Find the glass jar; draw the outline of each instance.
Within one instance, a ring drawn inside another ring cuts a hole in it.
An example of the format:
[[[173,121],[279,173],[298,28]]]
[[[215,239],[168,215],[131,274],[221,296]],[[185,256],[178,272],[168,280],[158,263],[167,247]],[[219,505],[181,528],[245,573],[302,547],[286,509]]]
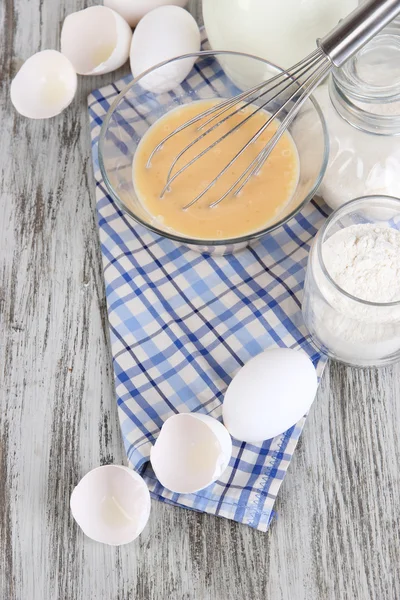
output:
[[[316,48],[316,39],[326,34],[345,16],[358,6],[356,0],[203,0],[203,19],[212,50],[224,50],[239,51],[259,56],[283,68],[287,68],[299,61]]]
[[[324,246],[331,236],[351,226],[370,223],[380,227],[389,227],[400,230],[400,199],[381,196],[370,196],[351,201],[332,213],[316,236],[310,251],[307,267],[302,308],[305,323],[316,346],[329,357],[353,366],[377,366],[389,364],[400,359],[400,301],[382,303],[363,300],[352,295],[341,288],[331,275],[327,267],[327,251]],[[345,244],[339,243],[335,240],[335,259],[345,267]],[[368,265],[374,247],[370,245],[364,259],[365,278],[368,278]],[[391,264],[390,268],[398,268],[397,264]]]
[[[318,192],[331,208],[336,208],[358,196],[380,194],[400,197],[400,77],[400,28],[396,23],[387,28],[344,65],[342,69],[334,71],[327,85],[320,86],[314,94],[324,113],[330,138],[330,157],[327,171]]]

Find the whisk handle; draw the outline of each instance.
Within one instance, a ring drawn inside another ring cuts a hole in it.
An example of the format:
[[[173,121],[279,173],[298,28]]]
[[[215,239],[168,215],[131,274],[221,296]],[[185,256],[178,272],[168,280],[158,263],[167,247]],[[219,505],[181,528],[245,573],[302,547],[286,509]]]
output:
[[[353,11],[334,28],[331,32],[321,39],[317,40],[318,45],[336,67],[340,67],[363,46],[379,32],[384,27],[392,21],[400,12],[400,0],[369,0],[358,7]]]

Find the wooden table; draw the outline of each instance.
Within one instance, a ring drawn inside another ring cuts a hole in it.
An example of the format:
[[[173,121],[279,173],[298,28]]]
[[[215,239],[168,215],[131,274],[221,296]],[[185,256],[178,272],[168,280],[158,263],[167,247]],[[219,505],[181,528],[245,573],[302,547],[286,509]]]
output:
[[[76,102],[58,118],[38,122],[26,120],[14,112],[9,99],[9,83],[23,60],[40,49],[58,48],[60,27],[66,15],[85,6],[84,0],[2,0],[0,7],[1,115],[0,176],[0,370],[0,599],[7,600],[399,600],[400,596],[400,369],[355,370],[332,364],[328,367],[276,506],[280,517],[265,534],[226,520],[154,503],[150,523],[138,541],[118,549],[97,544],[84,537],[69,513],[69,495],[82,474],[100,464],[125,462],[114,395],[106,309],[96,223],[86,97],[89,91],[127,72],[128,66],[116,74],[95,78],[80,78]],[[197,0],[190,7],[198,16],[201,10]]]

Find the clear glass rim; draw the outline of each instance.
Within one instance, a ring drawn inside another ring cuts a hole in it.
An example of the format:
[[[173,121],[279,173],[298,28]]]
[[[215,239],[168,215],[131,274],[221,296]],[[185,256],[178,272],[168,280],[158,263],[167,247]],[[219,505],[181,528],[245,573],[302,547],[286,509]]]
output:
[[[343,68],[334,68],[332,72],[332,76],[342,90],[345,91],[346,95],[359,101],[365,104],[376,104],[380,103],[385,104],[398,101],[400,100],[400,82],[392,83],[385,85],[374,85],[369,82],[365,82],[360,79],[354,80],[351,73],[351,65],[356,64],[359,56],[369,49],[379,47],[382,42],[387,45],[388,40],[394,39],[399,43],[399,28],[389,25],[371,40],[366,45],[347,61]]]
[[[336,290],[349,299],[359,304],[367,306],[384,308],[400,306],[400,300],[387,303],[382,303],[367,301],[359,298],[347,292],[340,286],[336,283],[329,273],[327,269],[323,258],[322,247],[327,230],[334,219],[336,219],[342,212],[346,213],[349,208],[355,208],[373,200],[387,200],[396,204],[400,214],[400,199],[395,197],[384,195],[374,195],[372,196],[364,196],[356,198],[344,204],[339,208],[331,213],[318,232],[316,240],[317,248],[317,254],[320,266],[324,275],[332,286]]]
[[[187,237],[174,232],[167,232],[143,220],[129,209],[120,199],[118,195],[114,190],[108,177],[103,158],[104,145],[109,123],[119,103],[131,88],[135,85],[144,77],[150,73],[174,61],[192,57],[218,56],[222,55],[239,56],[256,60],[267,65],[277,71],[284,72],[284,70],[273,63],[254,55],[240,52],[222,50],[218,51],[207,50],[183,55],[161,62],[147,70],[127,84],[114,100],[106,114],[100,131],[98,151],[99,166],[107,191],[121,210],[126,213],[136,222],[158,235],[186,245],[201,246],[224,246],[256,240],[268,233],[272,232],[297,214],[314,196],[320,185],[328,165],[329,155],[329,136],[324,116],[319,105],[312,95],[308,99],[318,115],[322,128],[324,139],[324,147],[321,168],[312,189],[299,205],[277,222],[261,230],[238,237],[213,240]]]
[[[351,66],[357,63],[357,58],[368,49],[379,48],[381,44],[387,47],[391,40],[395,40],[400,52],[400,28],[394,24],[390,24],[350,59],[342,69],[334,68],[331,74],[329,89],[332,103],[341,117],[354,127],[370,134],[381,136],[400,136],[400,113],[395,114],[381,114],[367,108],[379,105],[383,106],[400,102],[400,80],[386,85],[375,85],[353,76]],[[372,69],[377,68],[373,65]]]
[[[369,112],[353,102],[344,92],[336,78],[332,75],[329,82],[329,93],[332,104],[339,116],[349,123],[353,127],[369,134],[379,136],[400,136],[400,115],[382,115],[375,113]]]

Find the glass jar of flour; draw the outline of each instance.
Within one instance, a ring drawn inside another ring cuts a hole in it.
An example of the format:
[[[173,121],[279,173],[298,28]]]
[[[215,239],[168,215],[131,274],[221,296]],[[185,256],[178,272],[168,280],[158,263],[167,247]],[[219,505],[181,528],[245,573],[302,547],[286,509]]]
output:
[[[334,72],[327,84],[320,86],[314,94],[324,113],[330,139],[330,159],[319,193],[331,208],[336,208],[354,198],[368,194],[381,194],[400,197],[400,25],[392,24],[366,46],[341,69]]]
[[[390,364],[400,358],[400,199],[383,196],[371,196],[351,201],[332,213],[316,236],[309,255],[303,298],[303,314],[306,325],[316,346],[330,357],[350,365],[361,366],[376,366]]]

